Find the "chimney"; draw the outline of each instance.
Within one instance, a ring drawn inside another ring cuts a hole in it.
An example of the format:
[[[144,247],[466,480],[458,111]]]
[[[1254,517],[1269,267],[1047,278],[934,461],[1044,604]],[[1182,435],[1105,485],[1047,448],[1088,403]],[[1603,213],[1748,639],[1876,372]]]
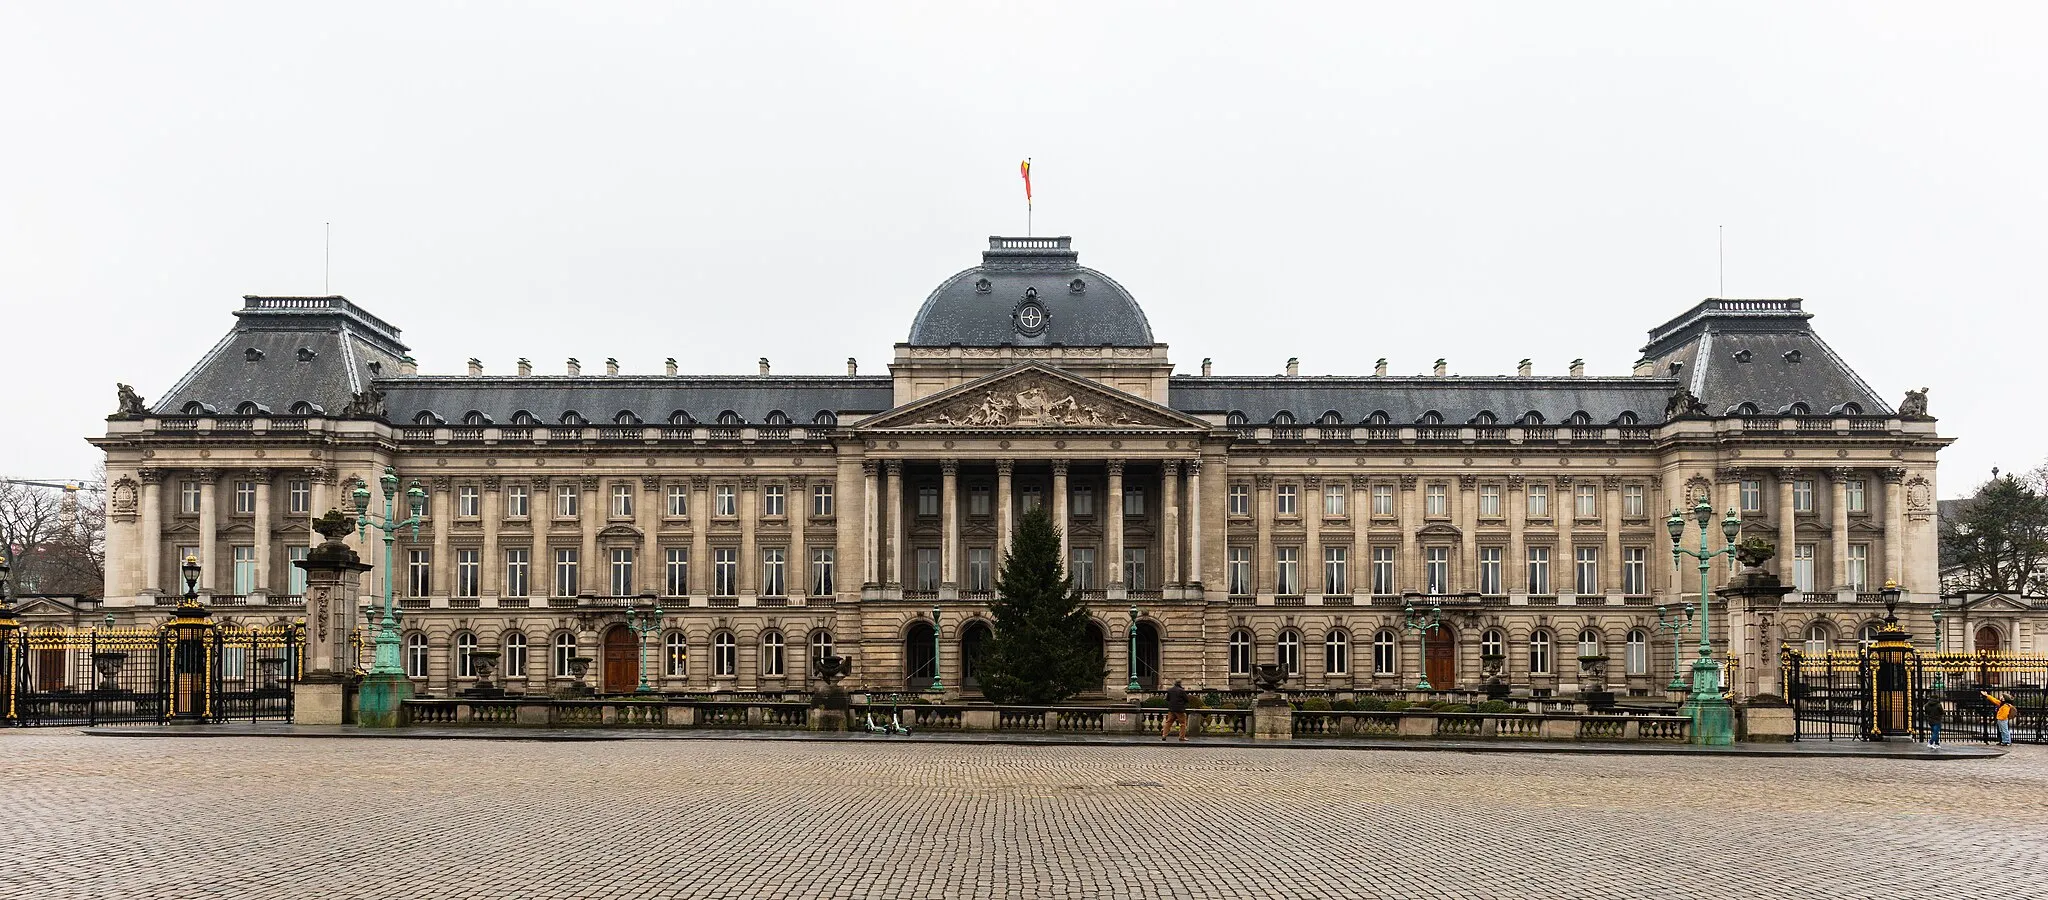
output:
[[[532,376],[532,365],[530,360],[526,358],[519,358],[516,363],[518,376]]]
[[[479,359],[475,358],[470,358],[467,363],[468,367],[468,374],[473,377],[483,375],[483,366]]]
[[[1433,375],[1438,376],[1443,376],[1447,374],[1447,360],[1440,358],[1433,364]]]
[[[770,362],[768,358],[763,357],[758,359],[758,374],[762,376],[766,376],[770,374]]]
[[[1388,368],[1388,360],[1385,358],[1381,358],[1376,361],[1374,373],[1375,376],[1386,376]]]
[[[1574,359],[1570,364],[1569,373],[1571,377],[1584,377],[1584,359]]]
[[[1634,365],[1632,372],[1633,377],[1650,377],[1654,376],[1655,370],[1654,361],[1647,357],[1637,361]]]
[[[848,357],[846,361],[846,374],[849,376],[854,376],[858,374],[858,363],[856,358],[852,357]]]
[[[417,365],[415,359],[407,355],[399,358],[398,373],[401,376],[410,376],[417,375]]]
[[[665,371],[668,376],[674,376],[678,374],[678,364],[676,359],[672,357],[665,360]]]
[[[606,358],[606,375],[615,376],[619,374],[619,365],[616,358]]]
[[[580,363],[577,359],[572,357],[567,360],[566,368],[568,376],[576,376],[580,375]]]
[[[1299,375],[1299,362],[1298,358],[1288,358],[1286,365],[1286,375],[1290,377],[1295,377]]]
[[[1201,362],[1200,372],[1203,377],[1209,377],[1212,373],[1212,358],[1203,358]]]
[[[1526,358],[1519,361],[1516,374],[1521,377],[1528,377],[1532,375],[1533,371],[1533,367],[1532,360]]]

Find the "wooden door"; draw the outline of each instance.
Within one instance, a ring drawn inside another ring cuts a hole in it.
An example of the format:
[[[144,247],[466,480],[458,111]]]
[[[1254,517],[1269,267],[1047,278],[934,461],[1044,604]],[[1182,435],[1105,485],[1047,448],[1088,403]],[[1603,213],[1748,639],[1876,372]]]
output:
[[[639,661],[637,640],[634,632],[622,626],[615,626],[605,633],[602,650],[602,670],[601,691],[608,693],[621,693],[632,692],[637,688],[639,676]]]
[[[1456,687],[1456,639],[1440,632],[1428,633],[1425,643],[1425,667],[1426,675],[1432,687],[1439,690],[1447,690]]]

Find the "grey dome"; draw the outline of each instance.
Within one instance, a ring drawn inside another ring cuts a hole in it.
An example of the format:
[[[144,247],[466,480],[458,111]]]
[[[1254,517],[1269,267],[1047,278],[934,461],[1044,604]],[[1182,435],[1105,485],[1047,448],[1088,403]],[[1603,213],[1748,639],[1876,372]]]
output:
[[[992,236],[981,265],[953,275],[930,294],[912,324],[907,344],[915,346],[1001,346],[1152,346],[1154,342],[1146,316],[1127,291],[1107,275],[1079,265],[1069,237],[1025,238]]]

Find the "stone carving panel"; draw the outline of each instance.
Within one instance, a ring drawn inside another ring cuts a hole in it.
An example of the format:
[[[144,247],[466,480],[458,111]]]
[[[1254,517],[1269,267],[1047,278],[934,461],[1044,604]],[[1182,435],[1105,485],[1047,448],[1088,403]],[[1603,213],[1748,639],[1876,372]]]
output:
[[[923,425],[985,427],[1082,427],[1139,424],[1126,411],[1109,404],[1089,402],[1070,393],[1039,384],[1020,387],[1007,385],[1000,389],[984,391],[979,397],[962,398],[937,410],[917,424]]]

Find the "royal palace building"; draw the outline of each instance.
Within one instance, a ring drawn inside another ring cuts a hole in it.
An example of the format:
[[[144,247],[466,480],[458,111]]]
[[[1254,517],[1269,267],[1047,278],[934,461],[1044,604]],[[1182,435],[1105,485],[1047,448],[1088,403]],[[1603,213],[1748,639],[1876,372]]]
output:
[[[992,238],[979,264],[943,280],[916,312],[886,374],[827,376],[747,375],[623,374],[615,361],[543,375],[521,359],[514,374],[418,374],[398,328],[342,297],[247,297],[233,328],[153,405],[126,389],[104,436],[109,496],[107,607],[162,619],[185,588],[179,560],[201,560],[199,591],[219,617],[250,624],[301,619],[310,520],[369,486],[378,512],[385,468],[427,492],[423,524],[401,531],[389,560],[375,531],[361,546],[365,604],[391,579],[403,610],[405,664],[423,692],[448,695],[471,681],[477,651],[499,651],[508,688],[545,693],[568,675],[570,656],[591,656],[598,690],[631,690],[641,676],[643,623],[649,682],[669,690],[803,691],[816,655],[849,655],[857,689],[924,688],[936,670],[949,691],[972,699],[992,588],[1019,513],[1049,506],[1103,647],[1106,696],[1124,693],[1134,627],[1139,681],[1241,688],[1255,663],[1281,662],[1301,688],[1471,687],[1497,662],[1511,684],[1538,693],[1576,690],[1583,656],[1607,656],[1610,689],[1658,695],[1697,637],[1678,610],[1698,597],[1696,564],[1673,565],[1667,516],[1706,497],[1714,506],[1713,547],[1726,509],[1781,549],[1772,566],[1796,591],[1768,609],[1711,607],[1712,639],[1732,659],[1737,690],[1756,691],[1782,643],[1851,648],[1884,615],[1877,593],[1890,580],[1906,590],[1902,619],[1923,635],[1938,591],[1934,496],[1939,437],[1920,392],[1888,405],[1815,332],[1800,300],[1705,300],[1653,329],[1632,374],[1500,375],[1396,375],[1297,376],[1180,375],[1132,294],[1106,274],[1081,266],[1069,238]]]

